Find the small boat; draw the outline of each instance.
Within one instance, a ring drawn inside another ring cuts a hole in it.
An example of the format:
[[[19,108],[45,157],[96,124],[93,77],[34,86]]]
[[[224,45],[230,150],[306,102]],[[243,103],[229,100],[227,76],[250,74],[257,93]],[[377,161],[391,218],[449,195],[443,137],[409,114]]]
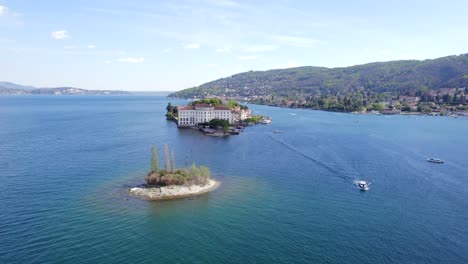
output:
[[[370,183],[365,182],[367,181],[362,181],[363,180],[359,181],[355,181],[355,183],[360,190],[363,191],[368,191],[369,189],[369,187]]]
[[[240,129],[231,129],[230,132],[230,134],[235,135],[239,135],[242,130]]]
[[[283,133],[283,131],[279,130],[274,130],[271,132],[276,133]]]
[[[427,159],[428,162],[435,163],[440,163],[438,164],[444,163],[444,161],[440,159],[432,158]]]
[[[263,124],[268,124],[272,122],[271,119],[263,119],[259,122]]]

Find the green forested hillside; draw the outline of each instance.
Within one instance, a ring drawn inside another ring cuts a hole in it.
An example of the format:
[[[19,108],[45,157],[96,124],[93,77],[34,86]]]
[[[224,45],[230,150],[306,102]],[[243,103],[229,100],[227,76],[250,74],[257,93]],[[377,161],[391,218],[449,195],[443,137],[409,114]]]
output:
[[[457,56],[451,56],[430,60],[419,61],[415,60],[380,62],[342,68],[304,67],[263,71],[251,71],[234,75],[177,92],[171,95],[172,97],[190,98],[210,96],[245,97],[254,97],[277,96],[287,98],[302,98],[306,96],[343,96],[356,95],[356,93],[383,93],[387,92],[399,94],[413,94],[433,89],[457,87],[455,88],[468,87],[468,53]]]

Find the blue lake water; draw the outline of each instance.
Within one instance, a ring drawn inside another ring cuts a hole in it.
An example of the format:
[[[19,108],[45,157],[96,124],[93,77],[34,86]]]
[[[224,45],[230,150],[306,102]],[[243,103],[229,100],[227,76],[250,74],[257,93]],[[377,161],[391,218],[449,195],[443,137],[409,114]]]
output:
[[[357,115],[250,105],[254,112],[272,116],[273,124],[249,127],[242,135],[225,138],[206,137],[193,130],[178,130],[175,124],[163,118],[168,99],[161,97],[141,96],[0,96],[0,263],[426,263],[468,263],[468,118]],[[140,184],[149,168],[150,146],[166,144],[173,148],[179,165],[193,162],[209,166],[222,185],[214,192],[192,199],[158,202],[143,201],[128,197],[125,192],[129,186]],[[350,183],[357,178],[372,181],[370,192],[361,192]],[[428,157],[442,158],[447,162],[442,165],[425,162]],[[171,99],[173,104],[187,103]],[[272,130],[281,130],[285,132],[274,134]]]

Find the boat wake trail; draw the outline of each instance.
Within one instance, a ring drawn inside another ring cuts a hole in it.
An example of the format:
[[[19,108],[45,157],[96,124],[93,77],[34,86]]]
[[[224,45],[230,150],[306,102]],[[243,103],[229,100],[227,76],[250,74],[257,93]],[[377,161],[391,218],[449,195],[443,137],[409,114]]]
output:
[[[350,183],[354,183],[355,179],[352,177],[348,176],[340,171],[308,155],[283,141],[280,140],[270,135],[271,139],[300,155],[313,162],[323,168],[327,170],[331,173],[340,178],[341,178]]]

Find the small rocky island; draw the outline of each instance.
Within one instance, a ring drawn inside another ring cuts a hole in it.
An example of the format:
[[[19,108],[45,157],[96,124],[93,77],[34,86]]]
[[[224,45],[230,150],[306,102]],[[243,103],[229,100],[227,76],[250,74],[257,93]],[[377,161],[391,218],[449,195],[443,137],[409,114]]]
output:
[[[159,164],[159,155],[157,147],[153,147],[151,151],[152,155],[151,160],[151,170],[145,178],[146,184],[138,187],[130,188],[129,193],[130,195],[148,200],[165,200],[182,198],[194,196],[206,193],[211,191],[218,187],[219,183],[211,178],[211,173],[209,168],[205,166],[201,166],[197,167],[194,162],[191,167],[185,168],[176,168],[174,154],[172,150],[171,155],[167,143],[164,147],[164,169],[160,169]]]

